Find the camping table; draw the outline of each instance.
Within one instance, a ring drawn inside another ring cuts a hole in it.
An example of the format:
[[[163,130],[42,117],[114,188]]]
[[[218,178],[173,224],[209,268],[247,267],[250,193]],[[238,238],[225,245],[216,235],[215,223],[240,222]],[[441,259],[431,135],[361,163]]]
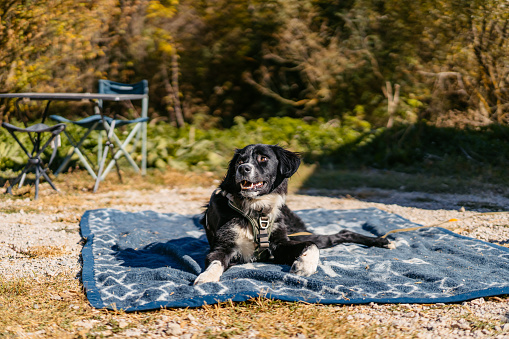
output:
[[[87,100],[95,104],[95,108],[99,111],[99,105],[96,104],[98,100],[119,102],[121,101],[142,100],[147,96],[143,94],[113,94],[91,93],[32,93],[28,92],[26,93],[1,93],[0,98],[8,98],[17,99],[16,104],[19,113],[19,101],[24,100],[47,101],[47,104],[44,111],[43,116],[46,116],[51,102],[54,101],[76,101]],[[146,140],[147,134],[146,123],[143,123],[142,132],[142,145],[144,145],[142,149],[142,174],[145,174],[146,168]],[[147,113],[142,111],[142,118]],[[99,114],[103,114],[100,110]]]

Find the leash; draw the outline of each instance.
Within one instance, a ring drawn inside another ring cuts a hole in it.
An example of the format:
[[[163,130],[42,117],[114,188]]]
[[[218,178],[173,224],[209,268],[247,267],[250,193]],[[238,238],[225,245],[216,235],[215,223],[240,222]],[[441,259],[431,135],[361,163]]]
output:
[[[288,237],[298,236],[307,235],[313,235],[313,233],[307,232],[299,232],[297,233],[289,234]]]
[[[387,232],[380,238],[386,238],[388,235],[396,233],[413,231],[426,228],[438,227],[446,224],[460,221],[469,219],[475,217],[485,215],[492,215],[509,213],[509,211],[502,211],[498,212],[491,212],[477,213],[473,215],[467,217],[461,218],[454,218],[435,224],[422,226],[405,228],[399,229],[395,229]],[[288,235],[289,237],[296,236],[308,235],[312,235],[312,233],[306,232],[299,232]]]
[[[435,224],[431,225],[414,227],[398,229],[392,230],[384,234],[381,238],[386,238],[388,235],[396,233],[413,231],[416,230],[427,228],[438,227],[442,225],[468,219],[479,216],[485,215],[489,215],[504,214],[509,213],[509,211],[501,211],[499,212],[491,212],[477,213],[467,217],[461,218],[460,219],[454,218]]]

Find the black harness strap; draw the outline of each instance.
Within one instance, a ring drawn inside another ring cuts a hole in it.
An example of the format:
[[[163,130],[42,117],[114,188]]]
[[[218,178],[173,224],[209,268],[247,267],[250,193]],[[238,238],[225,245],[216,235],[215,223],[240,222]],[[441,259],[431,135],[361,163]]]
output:
[[[274,220],[272,220],[266,215],[261,214],[257,221],[254,219],[238,207],[235,203],[232,195],[223,191],[220,192],[228,199],[228,203],[229,207],[236,211],[248,220],[251,225],[253,233],[253,236],[257,246],[256,247],[255,254],[257,257],[261,257],[262,252],[269,249],[270,244],[269,239],[273,228]]]

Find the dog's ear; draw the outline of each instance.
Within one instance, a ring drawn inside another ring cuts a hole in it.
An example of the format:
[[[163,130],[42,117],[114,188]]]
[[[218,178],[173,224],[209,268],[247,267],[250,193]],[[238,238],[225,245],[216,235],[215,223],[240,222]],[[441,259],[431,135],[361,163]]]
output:
[[[239,149],[236,149],[233,158],[230,160],[227,172],[221,184],[220,185],[221,190],[225,191],[229,193],[234,193],[236,185],[235,184],[235,177],[236,171],[235,167],[239,157],[240,151]]]
[[[298,170],[301,161],[299,153],[289,151],[277,145],[273,145],[272,148],[276,154],[278,158],[279,162],[279,167],[278,169],[280,174],[285,178],[289,178]]]

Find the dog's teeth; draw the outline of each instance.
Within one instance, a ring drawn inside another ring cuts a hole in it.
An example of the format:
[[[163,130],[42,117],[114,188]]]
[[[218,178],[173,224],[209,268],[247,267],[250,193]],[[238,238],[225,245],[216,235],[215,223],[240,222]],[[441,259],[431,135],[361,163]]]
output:
[[[262,182],[253,183],[253,182],[244,181],[242,182],[241,183],[241,188],[244,189],[249,189],[258,188],[262,187],[264,183]]]
[[[241,188],[244,189],[249,189],[253,188],[254,184],[246,181],[245,180],[242,184],[241,182]]]

